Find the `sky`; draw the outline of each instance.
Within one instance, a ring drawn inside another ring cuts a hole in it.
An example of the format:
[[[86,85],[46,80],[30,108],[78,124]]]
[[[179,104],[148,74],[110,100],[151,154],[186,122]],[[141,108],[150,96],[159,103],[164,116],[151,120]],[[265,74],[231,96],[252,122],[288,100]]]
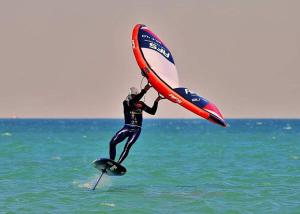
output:
[[[130,87],[145,85],[146,81],[141,82],[142,78],[133,54],[131,44],[131,35],[133,27],[138,23],[145,24],[161,38],[171,51],[179,74],[180,84],[194,91],[216,104],[225,118],[300,118],[300,24],[300,1],[294,0],[185,0],[128,0],[124,1],[78,0],[0,0],[0,118],[123,118],[122,102],[128,93]],[[155,116],[145,116],[151,118],[198,118],[198,116],[167,100],[162,100]],[[151,106],[157,94],[151,88],[144,101]]]

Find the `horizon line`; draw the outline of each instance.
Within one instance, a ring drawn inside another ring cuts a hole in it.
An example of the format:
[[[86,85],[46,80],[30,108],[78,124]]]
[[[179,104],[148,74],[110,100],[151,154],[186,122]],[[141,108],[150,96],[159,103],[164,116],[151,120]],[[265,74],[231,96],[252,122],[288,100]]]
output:
[[[103,119],[112,120],[124,120],[124,118],[120,117],[116,118],[116,117],[109,118],[111,117],[0,117],[0,120],[23,120],[30,119],[35,120],[33,119],[40,120],[99,120]],[[237,120],[241,119],[246,120],[289,120],[287,119],[296,120],[300,120],[300,117],[233,117],[229,118],[225,118],[225,122],[227,120]],[[198,119],[202,120],[206,120],[205,118],[195,117],[195,118],[167,117],[163,117],[159,118],[142,118],[145,120],[170,120],[174,119],[175,120],[198,120]]]

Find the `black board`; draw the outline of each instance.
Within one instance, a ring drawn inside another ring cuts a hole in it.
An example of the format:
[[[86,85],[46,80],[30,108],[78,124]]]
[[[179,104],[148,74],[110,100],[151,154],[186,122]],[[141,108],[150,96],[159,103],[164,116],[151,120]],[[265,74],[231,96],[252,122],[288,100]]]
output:
[[[106,158],[102,158],[95,160],[93,163],[95,168],[102,172],[106,173],[107,175],[114,176],[121,176],[125,174],[126,172],[126,168],[120,164],[110,159]]]

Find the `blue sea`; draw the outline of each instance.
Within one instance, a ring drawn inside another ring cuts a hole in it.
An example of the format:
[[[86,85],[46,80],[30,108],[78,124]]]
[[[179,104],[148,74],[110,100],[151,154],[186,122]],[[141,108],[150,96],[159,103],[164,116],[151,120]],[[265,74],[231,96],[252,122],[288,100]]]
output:
[[[218,213],[238,214],[251,213],[265,214],[270,213],[287,214],[300,213],[300,120],[284,119],[277,120],[269,119],[228,119],[229,126],[225,128],[200,119],[145,119],[141,137],[133,146],[128,157],[122,164],[128,169],[124,176],[112,177],[105,175],[95,191],[90,190],[99,175],[98,171],[92,166],[92,161],[100,157],[108,157],[109,140],[123,125],[123,120],[115,119],[0,119],[0,213],[138,213]],[[125,143],[118,145],[118,155],[122,150]]]

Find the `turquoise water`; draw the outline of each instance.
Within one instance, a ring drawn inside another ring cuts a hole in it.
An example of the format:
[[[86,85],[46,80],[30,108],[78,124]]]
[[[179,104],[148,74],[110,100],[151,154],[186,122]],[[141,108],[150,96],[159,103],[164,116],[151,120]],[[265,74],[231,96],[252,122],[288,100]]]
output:
[[[89,190],[99,175],[91,163],[95,158],[108,156],[108,143],[115,132],[122,127],[123,121],[106,119],[90,120],[37,120],[13,119],[0,121],[0,213],[168,213],[296,213],[300,213],[300,120],[228,120],[229,128],[223,128],[203,120],[145,120],[141,136],[132,149],[124,164],[127,169],[127,174],[121,177],[104,177],[96,191]],[[124,144],[118,144],[119,154]]]

